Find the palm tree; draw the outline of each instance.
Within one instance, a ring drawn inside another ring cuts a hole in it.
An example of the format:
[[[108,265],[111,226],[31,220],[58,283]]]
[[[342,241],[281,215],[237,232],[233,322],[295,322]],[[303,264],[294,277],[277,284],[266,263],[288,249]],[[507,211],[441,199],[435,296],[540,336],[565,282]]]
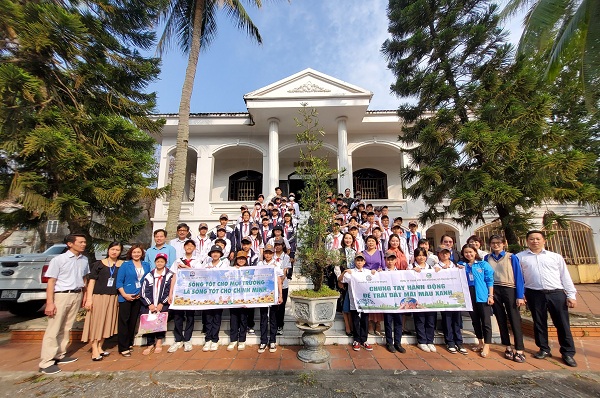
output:
[[[569,47],[575,46],[580,55],[581,69],[580,73],[587,105],[592,109],[598,109],[598,102],[600,94],[600,1],[596,0],[510,0],[501,14],[505,19],[525,9],[529,8],[524,21],[524,31],[519,42],[519,53],[526,54],[538,52],[548,52],[548,66],[546,72],[549,78],[555,78],[559,73],[561,66],[561,61]]]
[[[217,33],[216,14],[220,9],[226,12],[240,30],[245,31],[250,38],[261,44],[262,39],[257,28],[250,18],[240,0],[171,0],[158,20],[164,24],[164,31],[158,43],[157,52],[161,57],[175,38],[182,52],[188,55],[188,60],[179,108],[179,120],[176,147],[175,162],[169,202],[169,206],[166,229],[170,237],[174,235],[180,213],[185,181],[189,132],[189,119],[191,98],[197,67],[200,50],[208,47]],[[250,4],[258,8],[262,7],[261,0],[245,0]]]

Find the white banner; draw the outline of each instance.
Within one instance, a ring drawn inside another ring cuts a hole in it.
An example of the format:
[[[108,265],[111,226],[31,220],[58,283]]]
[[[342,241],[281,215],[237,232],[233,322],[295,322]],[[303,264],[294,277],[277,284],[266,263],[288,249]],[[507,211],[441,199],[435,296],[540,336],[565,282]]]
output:
[[[377,272],[373,275],[367,275],[364,281],[359,281],[354,277],[351,281],[356,311],[370,313],[420,312],[435,311],[472,311],[472,305],[465,270],[454,268],[437,271],[431,270],[424,270],[417,272],[410,270],[403,271]]]

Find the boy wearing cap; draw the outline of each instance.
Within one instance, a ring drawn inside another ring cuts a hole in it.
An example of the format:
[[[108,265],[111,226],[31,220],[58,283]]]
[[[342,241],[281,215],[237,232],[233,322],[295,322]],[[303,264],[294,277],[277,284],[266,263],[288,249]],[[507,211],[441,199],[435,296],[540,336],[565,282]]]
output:
[[[348,283],[348,294],[350,306],[350,311],[353,324],[353,332],[354,340],[352,345],[354,351],[360,351],[361,346],[368,351],[372,351],[373,347],[367,342],[368,335],[369,315],[368,313],[359,313],[356,308],[354,301],[354,297],[352,289],[351,281],[353,278],[360,282],[366,281],[367,276],[377,272],[364,269],[365,261],[364,255],[360,252],[355,255],[355,269],[347,269],[338,277],[338,281],[344,283]]]
[[[270,352],[276,352],[277,350],[276,342],[277,322],[277,311],[278,305],[282,303],[282,291],[284,275],[282,268],[278,266],[274,258],[275,249],[274,249],[273,245],[267,244],[264,248],[263,254],[264,258],[259,264],[259,266],[274,267],[278,288],[278,303],[268,307],[260,307],[260,329],[261,333],[260,340],[260,344],[258,350],[259,353],[263,353],[266,349],[268,344]]]
[[[397,351],[404,354],[406,351],[401,344],[403,325],[403,314],[399,313],[384,313],[384,322],[386,346],[389,352],[393,353]],[[396,265],[396,255],[394,251],[387,250],[385,254],[386,266],[385,272],[397,272]]]
[[[414,261],[413,257],[415,249],[419,247],[419,241],[421,238],[421,233],[417,231],[418,225],[417,221],[411,220],[409,223],[409,231],[406,232],[406,238],[411,262]]]
[[[215,226],[209,233],[209,237],[212,241],[216,239],[217,235],[217,227],[221,227],[225,228],[227,240],[228,238],[231,242],[233,239],[233,230],[232,228],[228,226],[228,215],[226,214],[221,214],[219,220],[219,225]]]
[[[222,251],[223,256],[223,260],[228,259],[231,255],[231,259],[233,256],[232,243],[226,236],[226,229],[221,226],[217,226],[217,237],[211,243],[211,247],[217,244],[221,241],[224,243],[223,252]],[[209,256],[206,260],[210,260]],[[208,254],[210,257],[210,252]]]
[[[200,262],[204,262],[208,256],[209,251],[211,246],[211,240],[208,234],[208,225],[205,223],[200,223],[198,229],[200,234],[194,239],[196,246],[196,257]]]
[[[223,309],[211,309],[203,311],[203,317],[206,321],[206,328],[205,343],[202,350],[205,351],[215,351],[218,349],[219,333],[221,325]],[[223,249],[218,245],[213,245],[209,252],[209,258],[210,260],[205,263],[205,268],[210,269],[224,268],[229,266],[229,261],[223,257]]]
[[[259,227],[259,232],[261,235],[262,240],[263,244],[267,244],[269,239],[271,236],[272,232],[271,232],[273,228],[268,217],[263,217],[261,221],[261,223]]]

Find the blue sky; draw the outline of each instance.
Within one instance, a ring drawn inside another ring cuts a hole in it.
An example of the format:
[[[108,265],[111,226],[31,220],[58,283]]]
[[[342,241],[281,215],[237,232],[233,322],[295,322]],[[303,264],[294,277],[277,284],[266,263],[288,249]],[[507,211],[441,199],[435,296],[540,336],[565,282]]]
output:
[[[380,50],[382,44],[388,36],[387,0],[280,0],[276,1],[263,1],[263,7],[259,10],[247,8],[248,12],[261,33],[263,44],[258,46],[237,29],[222,12],[219,16],[218,35],[209,48],[201,53],[192,97],[191,112],[247,112],[243,99],[243,95],[309,67],[374,92],[369,110],[396,109],[403,101],[391,94],[389,88],[394,79]],[[157,113],[177,113],[187,58],[176,48],[171,48],[163,57],[162,72],[159,80],[149,86],[149,91],[156,91],[158,96]],[[520,20],[512,20],[507,26],[513,41],[519,40]]]

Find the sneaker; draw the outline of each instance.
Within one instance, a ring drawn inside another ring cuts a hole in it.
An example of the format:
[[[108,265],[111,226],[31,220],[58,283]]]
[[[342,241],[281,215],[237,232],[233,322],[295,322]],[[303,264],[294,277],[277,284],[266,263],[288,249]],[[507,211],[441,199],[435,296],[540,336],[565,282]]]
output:
[[[277,351],[277,348],[276,343],[270,343],[269,348],[269,352],[273,353]]]
[[[368,351],[372,351],[373,349],[373,348],[369,343],[365,342],[364,344],[363,342],[363,348]]]
[[[448,344],[447,349],[450,353],[454,354],[458,353],[457,348],[455,346],[451,346],[449,345]]]
[[[283,329],[282,327],[278,327],[277,330],[276,334],[279,335],[283,335]]]
[[[211,343],[213,342],[209,341],[206,341],[202,349],[202,351],[206,352],[209,351],[210,351],[211,347]]]
[[[237,345],[238,343],[237,341],[233,341],[229,343],[227,347],[227,351],[233,351]]]
[[[267,347],[267,344],[260,344],[258,349],[258,353],[264,353]]]
[[[219,346],[218,342],[212,342],[210,346],[210,351],[217,351],[219,347]]]
[[[176,342],[172,345],[171,345],[167,351],[169,353],[173,353],[175,352],[183,346],[183,343],[181,342]]]
[[[255,330],[252,328],[248,328],[247,333],[247,334],[251,335],[255,335]]]
[[[65,364],[74,362],[78,360],[78,358],[72,357],[68,357],[66,356],[62,358],[55,360],[55,364]]]
[[[423,351],[426,352],[431,352],[431,350],[429,348],[427,344],[417,344],[417,347]]]
[[[437,350],[434,344],[427,344],[428,348],[429,348],[430,352],[437,352]]]
[[[468,350],[466,349],[461,345],[457,345],[456,347],[458,352],[464,355],[468,355]]]
[[[242,351],[245,350],[246,346],[246,343],[244,342],[240,342],[238,345],[238,351]]]
[[[41,373],[50,375],[51,374],[55,374],[61,372],[61,370],[56,364],[45,368],[41,368],[40,371]]]
[[[386,346],[387,350],[392,353],[395,353],[396,351],[396,350],[393,344],[389,343],[387,343]]]
[[[398,352],[403,354],[406,353],[406,350],[402,345],[398,344],[394,344],[394,347],[397,351]]]
[[[352,345],[353,350],[356,351],[360,351],[360,344],[356,341],[354,341]]]

